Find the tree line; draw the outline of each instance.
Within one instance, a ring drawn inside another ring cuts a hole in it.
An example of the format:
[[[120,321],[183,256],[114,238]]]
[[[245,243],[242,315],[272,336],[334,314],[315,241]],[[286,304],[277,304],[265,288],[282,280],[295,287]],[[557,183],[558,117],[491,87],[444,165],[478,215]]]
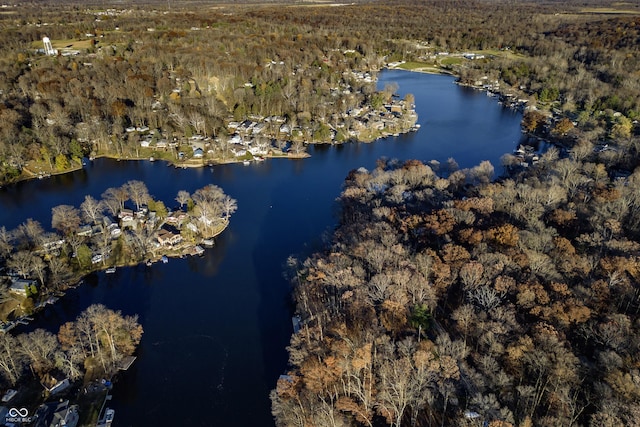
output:
[[[0,373],[6,385],[12,386],[21,381],[28,381],[30,371],[40,384],[48,384],[51,388],[51,377],[60,377],[59,373],[73,381],[83,378],[87,381],[102,377],[110,377],[115,374],[124,358],[133,354],[141,339],[143,332],[142,326],[138,323],[137,316],[124,316],[118,311],[113,311],[100,304],[95,304],[83,311],[76,320],[62,325],[57,335],[43,329],[37,329],[32,332],[13,335],[6,333],[0,334]]]

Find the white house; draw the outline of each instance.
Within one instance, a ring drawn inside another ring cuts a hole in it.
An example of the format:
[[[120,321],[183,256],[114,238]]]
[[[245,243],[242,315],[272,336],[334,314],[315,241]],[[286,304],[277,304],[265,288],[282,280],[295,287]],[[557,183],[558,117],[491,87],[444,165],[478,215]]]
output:
[[[27,294],[27,287],[36,286],[36,281],[29,279],[13,279],[10,288],[9,286],[9,291],[15,294],[26,296]]]

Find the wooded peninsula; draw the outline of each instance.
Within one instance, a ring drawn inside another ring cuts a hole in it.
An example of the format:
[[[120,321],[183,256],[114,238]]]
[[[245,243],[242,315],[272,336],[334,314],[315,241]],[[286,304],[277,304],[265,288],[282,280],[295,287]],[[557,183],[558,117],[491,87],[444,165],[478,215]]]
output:
[[[493,95],[508,108],[521,108],[527,143],[502,156],[501,174],[488,162],[460,171],[454,159],[439,165],[412,160],[381,160],[375,169],[350,171],[340,198],[339,224],[327,249],[304,260],[289,259],[295,314],[287,369],[270,395],[277,426],[607,426],[640,425],[640,302],[638,260],[640,252],[640,76],[640,6],[606,0],[568,1],[402,0],[327,4],[302,2],[139,4],[106,8],[96,5],[32,3],[3,7],[0,14],[0,178],[3,184],[81,167],[83,157],[158,158],[185,165],[248,160],[264,156],[302,157],[307,143],[366,141],[416,128],[413,96],[397,99],[395,86],[376,91],[376,73],[384,67],[455,74],[461,83]],[[111,357],[104,346],[111,335],[106,331],[84,338],[81,327],[70,325],[58,333],[59,351],[50,336],[43,337],[63,362],[71,351],[91,358],[91,367],[110,367]],[[36,258],[41,228],[30,234],[27,222],[16,232],[3,231],[2,261],[19,269],[16,257]],[[52,222],[64,235],[70,266],[103,247],[99,236],[79,244],[76,251],[68,250],[79,230],[89,224]],[[37,367],[43,356],[24,350],[18,368]],[[0,346],[0,372],[7,384],[17,381],[12,367],[2,366],[4,347]],[[130,339],[122,345],[128,350],[142,332],[131,319]],[[43,274],[59,279],[54,263],[41,259]],[[142,214],[133,192],[135,182],[120,189]],[[103,195],[104,203],[119,202],[117,188]],[[86,320],[87,330],[96,332],[105,322]],[[131,228],[128,235],[144,237],[146,227]],[[73,207],[64,207],[63,219],[73,218]],[[536,150],[542,140],[551,147],[542,152]]]
[[[290,370],[282,375],[272,393],[273,411],[278,426],[574,426],[640,425],[638,254],[640,249],[639,158],[637,53],[640,20],[637,6],[601,2],[587,6],[481,1],[380,6],[384,12],[348,22],[350,30],[367,32],[374,41],[377,15],[386,37],[398,37],[393,66],[420,69],[447,68],[460,77],[460,82],[497,95],[502,103],[524,109],[523,131],[530,137],[528,143],[503,156],[504,173],[499,176],[488,162],[460,171],[452,158],[445,166],[417,161],[381,161],[374,170],[359,169],[349,173],[340,200],[340,223],[327,250],[302,261],[289,259],[296,312],[289,353]],[[541,139],[552,144],[545,152],[535,151]],[[320,28],[332,19],[312,17]]]

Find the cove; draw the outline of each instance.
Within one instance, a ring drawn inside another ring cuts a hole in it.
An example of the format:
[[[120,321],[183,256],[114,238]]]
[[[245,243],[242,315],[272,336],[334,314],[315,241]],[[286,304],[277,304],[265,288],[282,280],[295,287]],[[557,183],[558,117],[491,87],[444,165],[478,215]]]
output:
[[[86,194],[98,198],[105,189],[136,179],[146,182],[150,193],[171,206],[179,189],[191,192],[213,182],[238,201],[238,209],[226,231],[216,239],[216,245],[201,257],[170,260],[168,264],[119,268],[115,274],[96,273],[86,278],[85,283],[39,314],[31,325],[13,330],[18,333],[41,327],[55,332],[63,322],[73,319],[90,304],[99,303],[128,315],[137,314],[145,332],[133,367],[118,378],[110,404],[116,411],[115,422],[117,426],[178,425],[201,426],[273,426],[268,395],[287,364],[286,346],[291,332],[290,284],[282,277],[287,257],[293,253],[301,258],[322,247],[324,237],[329,236],[335,224],[335,198],[340,194],[342,182],[350,170],[363,166],[371,170],[379,157],[445,161],[452,156],[464,169],[488,159],[500,174],[500,155],[513,150],[520,140],[520,114],[504,108],[481,92],[455,85],[453,77],[386,70],[380,74],[379,87],[395,81],[399,86],[399,95],[414,93],[420,131],[383,139],[370,144],[320,145],[308,147],[312,157],[302,160],[272,159],[248,166],[234,164],[198,169],[176,169],[160,162],[96,160],[80,171],[48,179],[20,183],[0,190],[0,224],[11,230],[30,217],[41,222],[45,229],[50,229],[51,207],[62,204],[80,205]]]

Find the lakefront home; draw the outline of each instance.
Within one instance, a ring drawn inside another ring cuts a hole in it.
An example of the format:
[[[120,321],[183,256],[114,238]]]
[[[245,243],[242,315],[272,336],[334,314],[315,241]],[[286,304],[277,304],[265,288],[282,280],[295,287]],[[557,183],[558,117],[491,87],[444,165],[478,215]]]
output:
[[[165,229],[161,229],[158,234],[157,239],[159,244],[163,246],[172,246],[177,244],[182,241],[182,237],[180,234],[176,234],[170,231]]]

